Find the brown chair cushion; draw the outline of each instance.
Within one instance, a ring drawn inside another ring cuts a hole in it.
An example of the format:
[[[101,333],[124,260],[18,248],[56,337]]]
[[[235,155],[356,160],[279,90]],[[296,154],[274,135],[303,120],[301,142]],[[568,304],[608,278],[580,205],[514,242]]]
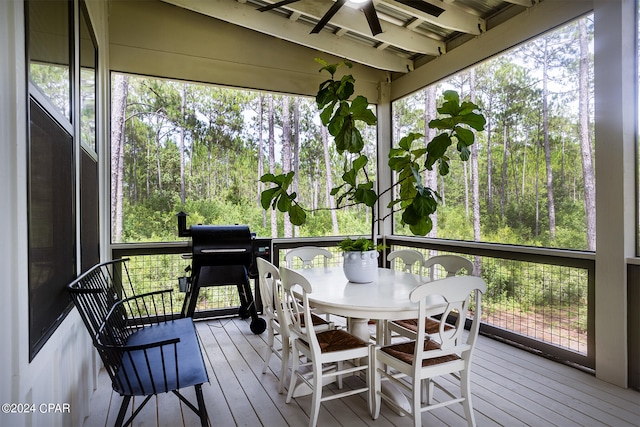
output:
[[[369,344],[357,337],[343,330],[330,330],[316,334],[317,339],[322,353],[346,350],[363,347],[367,347]],[[304,344],[308,346],[306,341],[301,340]]]
[[[314,314],[312,314],[312,322],[314,326],[324,325],[328,325],[331,323],[324,319]],[[305,328],[305,321],[304,316],[300,316],[302,317],[301,322],[301,326]],[[298,315],[295,316],[298,317]]]
[[[440,321],[430,318],[425,318],[425,333],[430,335],[437,334],[439,331]],[[393,322],[404,328],[412,331],[417,333],[418,319],[405,319],[403,320],[396,320]],[[453,328],[448,325],[445,325],[445,331]]]
[[[391,356],[404,362],[410,365],[414,364],[415,341],[410,341],[383,347],[381,347],[381,351],[385,352]],[[456,355],[448,355],[430,359],[424,359],[422,362],[422,367],[431,366],[460,359],[460,357]],[[432,340],[425,340],[424,345],[424,350],[426,351],[439,349],[440,345],[436,342]]]

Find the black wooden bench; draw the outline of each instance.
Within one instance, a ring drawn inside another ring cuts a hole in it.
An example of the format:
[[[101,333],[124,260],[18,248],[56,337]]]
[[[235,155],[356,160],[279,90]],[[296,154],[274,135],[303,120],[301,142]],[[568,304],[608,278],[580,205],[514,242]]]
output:
[[[126,258],[98,264],[68,285],[68,289],[112,381],[112,388],[123,397],[115,427],[128,426],[152,396],[161,393],[172,392],[199,416],[203,427],[210,426],[201,387],[204,382],[208,382],[208,377],[195,327],[191,318],[179,318],[173,312],[171,290],[135,295],[126,266]],[[123,425],[124,419],[132,396],[146,396],[143,402]],[[178,390],[194,385],[197,402],[197,407],[186,399]]]

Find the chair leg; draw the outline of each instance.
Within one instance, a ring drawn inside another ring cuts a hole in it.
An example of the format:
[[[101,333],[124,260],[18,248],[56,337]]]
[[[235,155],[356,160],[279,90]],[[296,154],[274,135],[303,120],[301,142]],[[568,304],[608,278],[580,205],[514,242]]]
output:
[[[384,369],[383,365],[376,360],[375,353],[376,349],[374,347],[371,352],[370,361],[370,374],[371,380],[370,384],[371,402],[371,411],[372,419],[376,420],[379,417],[381,404],[381,374],[378,369]]]
[[[199,416],[200,414],[201,427],[210,427],[208,416],[204,400],[202,391],[201,384],[197,384],[199,385],[195,385],[195,390],[198,406]]]
[[[414,427],[422,427],[421,413],[422,414],[421,410],[422,406],[421,398],[422,392],[422,386],[421,388],[422,381],[414,379],[412,387],[412,416],[414,423]]]
[[[299,352],[294,343],[291,349],[293,353],[292,358],[292,365],[289,386],[286,401],[286,403],[290,403],[293,395],[297,380],[297,371],[299,367]]]
[[[123,398],[115,424],[115,427],[122,427],[124,421],[124,417],[126,416],[127,409],[129,405],[131,398],[131,396],[123,396]]]
[[[273,330],[272,328],[268,328],[267,348],[266,348],[265,352],[264,361],[264,365],[262,371],[263,375],[267,371],[269,364],[270,359],[273,352],[274,346],[274,335]]]
[[[291,345],[290,341],[288,337],[282,339],[281,362],[281,368],[280,373],[278,393],[282,394],[284,390],[284,384],[288,372],[289,364],[289,357],[291,350]]]
[[[471,397],[470,384],[470,378],[468,370],[463,370],[460,376],[461,396],[464,398],[463,405],[467,422],[469,427],[474,427],[476,426],[474,414]]]
[[[313,388],[311,400],[310,418],[309,427],[315,427],[317,423],[319,410],[320,409],[322,393],[323,383],[322,366],[317,364],[314,360],[313,365]]]

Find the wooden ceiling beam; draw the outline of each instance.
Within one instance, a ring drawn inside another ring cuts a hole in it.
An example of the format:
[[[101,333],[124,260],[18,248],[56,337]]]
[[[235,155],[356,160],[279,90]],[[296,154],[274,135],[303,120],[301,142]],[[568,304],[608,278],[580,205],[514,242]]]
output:
[[[357,41],[339,37],[328,32],[322,32],[318,34],[309,34],[310,27],[301,23],[283,19],[276,14],[259,12],[254,6],[240,3],[234,0],[210,0],[204,1],[180,0],[162,0],[162,1],[230,23],[324,52],[375,68],[382,70],[405,73],[413,69],[413,60],[403,58],[388,50],[379,50],[372,46],[367,46]]]
[[[455,4],[444,3],[440,1],[434,0],[428,2],[444,10],[444,12],[438,17],[423,12],[393,0],[374,0],[374,3],[380,3],[386,6],[410,15],[437,26],[448,29],[474,35],[478,35],[486,31],[486,21],[477,16],[469,13]]]
[[[391,24],[381,15],[380,19],[383,32],[373,37],[363,12],[359,9],[350,6],[347,2],[330,20],[330,24],[347,30],[355,34],[374,39],[380,42],[411,52],[436,56],[445,52],[446,47],[444,43],[416,33],[406,28]],[[284,6],[282,8],[297,14],[307,16],[319,21],[331,6],[334,1],[301,0]],[[278,0],[267,0],[267,3],[275,4]]]

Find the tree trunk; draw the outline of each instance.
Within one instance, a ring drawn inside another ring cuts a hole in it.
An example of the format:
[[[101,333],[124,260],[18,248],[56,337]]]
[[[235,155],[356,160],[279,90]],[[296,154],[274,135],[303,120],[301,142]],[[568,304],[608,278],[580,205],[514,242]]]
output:
[[[584,18],[579,21],[580,44],[579,91],[579,118],[580,124],[579,131],[583,174],[587,240],[588,249],[592,251],[596,250],[596,233],[595,178],[592,157],[591,136],[589,122],[589,53],[587,36],[586,19]]]
[[[291,171],[292,156],[291,137],[291,126],[290,103],[290,96],[282,96],[282,172],[285,174]],[[284,238],[293,237],[292,225],[288,213],[284,212]]]
[[[320,126],[320,131],[323,148],[326,174],[326,198],[328,205],[331,210],[331,214],[333,235],[339,235],[339,230],[337,218],[337,214],[335,208],[335,197],[330,195],[331,189],[333,188],[331,163],[330,163],[328,130],[324,126]]]
[[[507,120],[505,119],[503,126],[503,150],[502,173],[501,198],[501,216],[504,220],[505,215],[506,195],[508,190],[507,179],[508,179],[507,170],[508,164],[507,166],[508,155]]]
[[[469,218],[470,213],[469,192],[469,175],[467,162],[463,162],[463,175],[464,183],[465,205],[465,214],[467,221]]]
[[[436,86],[434,85],[424,89],[424,95],[425,105],[424,109],[425,113],[424,122],[425,145],[434,138],[436,134],[436,130],[428,127],[428,124],[431,120],[436,118]],[[437,190],[438,186],[438,175],[436,169],[429,171],[425,171],[425,185],[432,189]],[[432,224],[432,229],[427,235],[427,237],[436,238],[438,229],[438,216],[437,211],[431,216]]]
[[[124,145],[125,115],[127,103],[128,87],[128,77],[120,74],[116,74],[114,80],[114,94],[112,108],[111,139],[111,168],[112,172],[111,191],[111,198],[112,238],[113,242],[118,243],[122,241],[123,214],[123,192],[124,170]]]
[[[492,146],[491,142],[492,134],[491,120],[492,112],[492,98],[490,95],[489,100],[489,104],[485,114],[490,118],[487,121],[486,133],[487,141],[487,209],[489,214],[493,214],[494,209],[493,202],[492,164]]]
[[[478,242],[481,241],[480,205],[479,181],[478,160],[478,142],[476,141],[470,148],[471,153],[470,156],[471,181],[472,187],[472,203],[473,221],[474,241]],[[470,98],[471,102],[476,103],[476,73],[475,68],[471,68],[469,76],[470,92]],[[474,274],[479,276],[481,273],[481,256],[474,256]],[[476,134],[475,129],[473,134]]]
[[[138,177],[137,173],[138,167],[138,157],[137,153],[138,149],[137,144],[135,138],[131,138],[131,150],[133,163],[132,170],[133,179],[132,188],[131,200],[137,204],[138,200]]]
[[[264,160],[263,137],[263,95],[264,94],[260,93],[258,99],[258,145],[257,149],[258,153],[258,178],[260,178],[264,173]],[[258,180],[257,193],[258,202],[260,203],[261,195],[262,191],[264,191],[264,183]],[[262,225],[266,230],[266,210],[262,209]]]
[[[298,192],[299,186],[299,175],[300,153],[300,97],[294,97],[293,128],[293,169],[295,173],[293,183],[293,191]],[[294,225],[294,235],[295,237],[299,236],[299,227]]]
[[[547,63],[548,57],[548,48],[546,38],[545,40],[544,47],[543,78],[543,124],[544,146],[546,169],[547,200],[549,221],[549,233],[551,241],[555,239],[556,229],[555,208],[553,186],[553,176],[551,160],[551,150],[549,136],[548,100],[548,67]]]
[[[184,205],[186,198],[185,173],[185,158],[184,154],[185,150],[185,130],[184,126],[186,125],[185,117],[186,95],[186,83],[182,83],[181,102],[181,116],[182,124],[180,130],[180,148],[179,146],[180,154],[180,196],[181,204]]]
[[[268,134],[269,142],[268,140],[269,148],[269,169],[271,174],[275,174],[275,148],[274,125],[274,104],[273,95],[268,95]],[[271,238],[278,238],[277,220],[276,211],[270,208],[271,216]]]
[[[158,187],[160,194],[163,191],[161,177],[161,141],[160,143],[161,137],[160,132],[161,126],[158,126],[158,130],[156,133],[155,139],[156,159],[156,174],[158,183]]]

